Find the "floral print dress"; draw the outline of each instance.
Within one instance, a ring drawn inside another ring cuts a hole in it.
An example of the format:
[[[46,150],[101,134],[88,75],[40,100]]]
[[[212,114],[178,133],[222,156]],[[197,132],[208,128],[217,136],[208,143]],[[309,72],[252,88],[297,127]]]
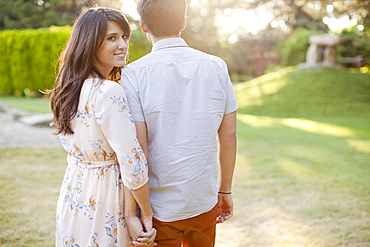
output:
[[[136,138],[135,126],[126,101],[126,96],[121,86],[116,82],[98,79],[87,79],[81,90],[78,111],[71,123],[74,135],[59,135],[62,144],[68,154],[67,158],[68,164],[62,185],[57,207],[56,232],[56,246],[91,247],[95,246],[108,247],[115,246],[119,247],[130,246],[130,240],[124,218],[124,211],[123,184],[132,190],[142,187],[148,180],[148,174],[146,160],[142,150]]]

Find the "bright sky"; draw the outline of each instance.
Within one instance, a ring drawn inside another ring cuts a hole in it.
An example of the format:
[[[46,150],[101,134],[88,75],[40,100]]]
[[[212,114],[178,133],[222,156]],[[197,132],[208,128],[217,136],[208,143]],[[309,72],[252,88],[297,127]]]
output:
[[[358,22],[354,19],[350,20],[349,17],[350,16],[343,16],[343,17],[338,19],[334,17],[332,13],[334,9],[334,6],[330,4],[326,6],[326,11],[327,9],[328,16],[323,18],[323,23],[327,25],[328,25],[329,29],[334,30],[343,29],[348,27],[355,26],[357,23]]]
[[[262,9],[260,8],[255,11],[251,10],[246,11],[241,9],[225,9],[223,13],[219,13],[216,18],[216,22],[220,27],[220,32],[229,36],[229,42],[236,42],[238,37],[238,33],[246,33],[257,34],[259,30],[263,29],[274,17]],[[138,21],[139,17],[136,9],[136,5],[135,0],[121,0],[123,4],[121,10],[123,12],[131,16]],[[197,4],[197,1],[192,1],[192,4]]]
[[[122,4],[121,11],[126,14],[130,15],[132,17],[136,20],[140,19],[136,9],[136,2],[133,0],[121,0]]]
[[[246,32],[246,31],[252,34],[257,34],[259,30],[263,29],[267,24],[273,20],[273,16],[261,8],[254,10],[249,10],[237,9],[231,10],[233,9],[225,9],[223,13],[219,15],[216,19],[217,22],[220,27],[222,32],[231,33]]]
[[[249,33],[253,35],[257,34],[259,30],[263,29],[267,25],[271,22],[271,26],[274,28],[280,27],[283,31],[286,26],[284,21],[279,21],[273,20],[273,15],[269,13],[262,7],[255,10],[233,9],[226,9],[222,12],[218,13],[216,17],[216,21],[220,28],[220,32],[229,36],[229,42],[236,42],[238,38],[238,34],[242,34]],[[333,5],[328,5],[326,8],[328,16],[323,18],[323,22],[328,25],[329,29],[333,30],[342,29],[347,27],[354,26],[357,24],[356,20],[350,20],[348,16],[345,16],[339,19],[335,18],[332,14],[334,9]],[[121,10],[138,21],[139,17],[136,8],[136,4],[135,0],[121,0],[123,4]],[[196,6],[199,0],[193,0],[191,3]],[[362,28],[358,25],[359,30]]]

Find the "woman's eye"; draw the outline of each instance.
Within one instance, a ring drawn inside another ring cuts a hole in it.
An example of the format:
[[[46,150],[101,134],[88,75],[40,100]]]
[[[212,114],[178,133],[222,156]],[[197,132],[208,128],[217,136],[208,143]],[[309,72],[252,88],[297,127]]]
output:
[[[116,37],[115,36],[112,36],[108,37],[108,40],[113,41],[117,40],[116,39]]]
[[[128,35],[124,35],[121,37],[125,40],[129,39],[129,36]]]

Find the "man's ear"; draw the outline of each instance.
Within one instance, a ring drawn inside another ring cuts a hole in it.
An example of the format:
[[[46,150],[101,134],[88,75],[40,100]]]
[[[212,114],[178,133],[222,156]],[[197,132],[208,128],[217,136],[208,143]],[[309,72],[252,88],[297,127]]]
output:
[[[141,32],[148,33],[149,32],[145,24],[146,23],[143,23],[140,19],[139,24],[140,22],[140,29],[143,31]]]
[[[187,17],[185,16],[182,23],[181,30],[179,31],[183,31],[185,29],[187,21]]]

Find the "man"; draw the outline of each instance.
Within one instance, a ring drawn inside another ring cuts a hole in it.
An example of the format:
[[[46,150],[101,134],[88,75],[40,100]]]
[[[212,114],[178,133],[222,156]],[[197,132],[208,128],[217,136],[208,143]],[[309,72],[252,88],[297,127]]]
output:
[[[136,124],[138,137],[143,149],[148,151],[149,179],[151,203],[154,213],[154,226],[157,230],[156,243],[160,246],[180,246],[201,247],[214,246],[216,223],[220,223],[230,218],[233,214],[233,206],[231,188],[236,156],[236,115],[237,105],[225,62],[221,59],[190,48],[180,36],[180,32],[186,27],[186,0],[139,0],[138,11],[141,18],[140,23],[141,30],[147,34],[148,39],[153,45],[151,53],[125,67],[122,72],[121,84],[126,92],[132,114]],[[217,186],[217,134],[219,143],[220,183]]]

